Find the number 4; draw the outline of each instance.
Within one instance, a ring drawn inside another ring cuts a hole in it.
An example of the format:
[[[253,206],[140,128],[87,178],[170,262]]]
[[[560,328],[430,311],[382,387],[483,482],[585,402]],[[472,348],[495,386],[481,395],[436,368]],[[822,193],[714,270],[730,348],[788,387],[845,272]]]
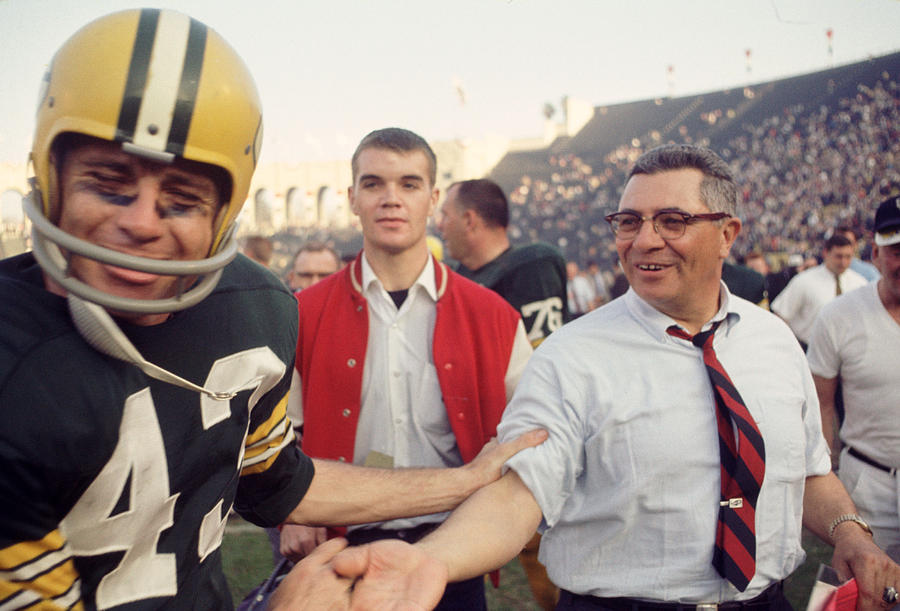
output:
[[[174,509],[178,494],[169,495],[169,482],[164,444],[149,387],[127,398],[123,411],[119,441],[110,459],[60,525],[75,555],[95,555],[109,552],[126,551],[118,567],[102,578],[96,593],[97,608],[105,608],[155,596],[172,596],[177,593],[176,554],[156,552],[161,532],[172,525]],[[113,515],[116,504],[126,489],[130,479],[128,510]],[[98,541],[105,542],[101,548],[96,545]]]

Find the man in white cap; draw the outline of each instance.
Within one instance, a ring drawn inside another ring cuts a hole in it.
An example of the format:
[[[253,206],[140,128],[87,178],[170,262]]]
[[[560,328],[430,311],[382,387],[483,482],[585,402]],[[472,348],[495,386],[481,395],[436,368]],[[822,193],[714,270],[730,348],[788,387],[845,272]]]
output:
[[[897,356],[900,352],[900,196],[895,196],[881,203],[876,213],[873,253],[873,261],[881,274],[880,280],[841,296],[822,309],[813,331],[808,357],[821,407],[823,430],[831,447],[833,462],[840,450],[840,477],[864,518],[872,528],[876,543],[896,560],[900,558],[900,487],[896,473],[900,465],[900,422],[897,398],[900,394],[900,381],[896,369]],[[838,429],[834,405],[838,382],[841,382],[844,405],[844,418]]]

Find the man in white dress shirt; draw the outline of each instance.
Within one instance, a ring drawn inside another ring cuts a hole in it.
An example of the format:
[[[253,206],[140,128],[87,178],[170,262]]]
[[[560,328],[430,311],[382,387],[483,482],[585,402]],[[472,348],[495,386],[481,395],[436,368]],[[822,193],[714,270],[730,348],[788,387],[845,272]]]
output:
[[[821,308],[837,296],[865,285],[867,281],[864,277],[849,268],[854,255],[854,246],[844,235],[836,233],[827,239],[824,246],[823,263],[802,272],[793,277],[787,285],[771,303],[771,310],[785,320],[805,349],[809,341],[813,324]]]
[[[857,578],[861,609],[879,609],[900,584],[900,569],[872,541],[871,532],[831,469],[812,378],[801,350],[787,326],[775,316],[729,293],[720,278],[722,265],[742,225],[736,214],[737,191],[727,165],[710,150],[686,145],[666,145],[643,154],[630,174],[616,214],[607,217],[616,233],[617,250],[631,288],[625,296],[557,330],[535,351],[499,427],[500,439],[537,426],[549,431],[548,441],[509,460],[507,474],[464,501],[441,527],[413,547],[390,541],[342,552],[333,565],[341,574],[365,577],[356,583],[354,597],[381,602],[413,599],[427,607],[435,596],[422,585],[445,573],[451,582],[491,570],[516,555],[537,526],[544,532],[540,557],[553,581],[563,589],[558,609],[663,609],[729,603],[729,608],[790,609],[780,585],[805,559],[800,540],[802,525],[836,547],[832,563],[840,576]],[[719,438],[717,424],[714,393],[700,348],[669,333],[673,328],[683,335],[713,330],[712,346],[737,390],[765,444],[765,474],[755,501],[755,568],[743,587],[734,586],[712,566],[719,512],[742,508],[742,498],[722,498]]]

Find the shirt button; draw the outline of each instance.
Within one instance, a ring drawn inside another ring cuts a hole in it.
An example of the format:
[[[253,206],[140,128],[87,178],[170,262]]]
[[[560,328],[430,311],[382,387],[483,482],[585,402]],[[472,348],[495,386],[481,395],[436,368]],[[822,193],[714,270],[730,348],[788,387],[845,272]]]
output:
[[[347,360],[347,366],[351,368],[355,367],[357,362],[356,363],[356,359],[351,358]]]
[[[358,305],[356,308],[357,313],[358,312],[361,312],[363,308],[362,305]]]
[[[339,456],[338,459],[339,462],[346,462],[346,458],[342,456]]]
[[[458,412],[457,415],[457,419],[460,420],[465,420],[466,416],[464,412]]]
[[[345,418],[350,416],[351,412],[352,411],[348,408],[345,408],[342,412],[342,416],[345,417]]]
[[[448,371],[452,369],[453,367],[452,363],[448,363],[450,362],[444,364],[444,369]]]

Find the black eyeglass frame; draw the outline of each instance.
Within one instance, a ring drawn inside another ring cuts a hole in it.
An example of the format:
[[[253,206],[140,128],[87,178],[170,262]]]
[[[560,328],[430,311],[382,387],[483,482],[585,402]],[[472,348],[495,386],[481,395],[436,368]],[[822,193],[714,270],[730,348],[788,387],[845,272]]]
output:
[[[695,223],[699,221],[717,221],[729,218],[733,218],[731,214],[724,212],[693,214],[675,209],[665,209],[657,211],[652,217],[645,217],[631,211],[619,211],[605,216],[604,219],[609,223],[614,234],[618,239],[619,233],[616,222],[618,218],[625,217],[630,217],[638,219],[639,223],[633,235],[621,239],[632,239],[637,236],[644,222],[650,220],[656,233],[664,239],[677,239],[683,236],[686,231],[687,226]],[[657,221],[661,215],[672,214],[681,216],[684,222],[681,233],[679,235],[666,238],[661,235]]]

